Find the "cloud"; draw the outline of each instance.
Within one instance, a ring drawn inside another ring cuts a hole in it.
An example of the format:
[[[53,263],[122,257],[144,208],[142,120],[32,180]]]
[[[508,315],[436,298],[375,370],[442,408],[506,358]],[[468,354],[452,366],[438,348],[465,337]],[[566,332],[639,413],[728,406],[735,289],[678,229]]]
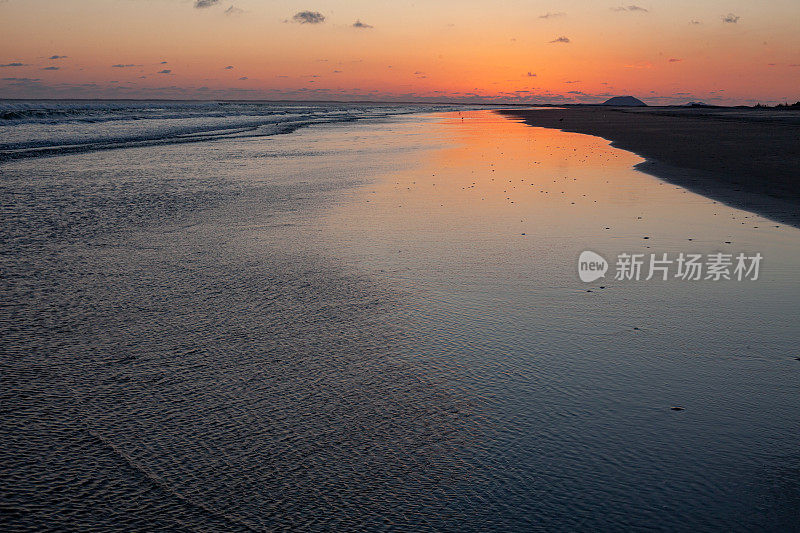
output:
[[[571,43],[570,39],[564,36],[561,36],[551,41],[548,42],[550,43]]]
[[[229,6],[224,12],[224,14],[230,16],[239,15],[244,13],[244,10],[238,8],[233,5]]]
[[[48,66],[50,67],[45,67],[40,70],[51,71],[55,71],[60,70],[60,67],[52,66]]]
[[[564,81],[564,83],[569,84],[580,83],[580,80],[568,80]]]
[[[562,17],[566,16],[566,13],[562,12],[549,12],[547,13],[538,17],[538,18],[543,19],[548,19]]]
[[[234,66],[230,65],[227,66],[222,69],[225,70],[230,70],[234,69]]]
[[[621,6],[612,8],[613,11],[622,12],[636,12],[647,13],[648,10],[639,6],[635,5],[630,5],[626,6]]]
[[[219,0],[196,0],[194,6],[194,7],[199,9],[206,8],[213,6],[219,3]]]
[[[4,64],[0,64],[0,68],[13,67],[21,67],[28,66],[30,65],[19,62],[11,62],[13,63]]]
[[[695,20],[691,20],[690,23],[692,25],[701,25],[702,23],[701,21]]]
[[[131,64],[115,64],[110,67],[115,68],[130,68],[138,66],[140,66],[141,65]]]
[[[740,17],[732,13],[730,13],[727,15],[722,17],[722,19],[723,23],[727,23],[736,24],[740,19]]]
[[[160,64],[165,65],[163,64],[168,64],[168,61],[161,61]]]
[[[352,25],[354,28],[365,29],[370,29],[374,27],[368,24],[364,23],[363,23],[359,20],[358,20]]]
[[[331,72],[336,73],[342,73],[342,71],[340,70],[334,70]]]
[[[169,69],[165,69],[160,71],[159,70],[158,74],[171,74],[172,72],[173,71]]]
[[[238,79],[241,81],[248,80],[249,78],[245,76],[241,77]]]
[[[671,63],[681,62],[683,60],[679,58],[670,58],[668,61]]]
[[[53,55],[48,58],[48,59],[53,60],[65,59],[69,56],[59,55]]]
[[[298,23],[305,24],[319,24],[325,22],[325,16],[318,12],[306,11],[302,11],[297,13],[293,16],[293,20]]]
[[[536,77],[537,75],[537,74],[530,71],[528,71],[526,75],[526,77]]]

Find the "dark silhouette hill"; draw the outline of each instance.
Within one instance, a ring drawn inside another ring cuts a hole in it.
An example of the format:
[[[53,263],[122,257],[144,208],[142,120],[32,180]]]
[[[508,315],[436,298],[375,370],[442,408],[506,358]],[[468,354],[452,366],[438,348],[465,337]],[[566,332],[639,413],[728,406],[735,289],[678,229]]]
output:
[[[647,104],[635,97],[627,95],[629,96],[619,96],[613,97],[605,101],[602,105],[617,106],[623,106],[634,107],[647,106]]]

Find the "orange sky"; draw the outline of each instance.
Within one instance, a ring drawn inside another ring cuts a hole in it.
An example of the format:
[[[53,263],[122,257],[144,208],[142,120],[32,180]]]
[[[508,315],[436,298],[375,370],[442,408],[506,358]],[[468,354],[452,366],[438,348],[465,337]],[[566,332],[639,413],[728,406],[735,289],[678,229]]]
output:
[[[710,103],[771,103],[800,100],[800,4],[797,0],[655,1],[619,4],[615,2],[508,0],[442,0],[438,1],[314,0],[307,2],[268,0],[0,0],[0,97],[48,97],[369,99],[556,102],[569,101],[596,102],[618,94],[633,94],[652,104],[700,100]],[[294,20],[295,14],[305,11],[323,16],[307,15]]]

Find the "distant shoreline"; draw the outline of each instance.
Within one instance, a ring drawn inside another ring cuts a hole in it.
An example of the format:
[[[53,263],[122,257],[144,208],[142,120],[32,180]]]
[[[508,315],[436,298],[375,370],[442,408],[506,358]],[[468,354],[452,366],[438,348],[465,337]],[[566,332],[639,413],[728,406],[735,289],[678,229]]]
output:
[[[529,110],[501,109],[498,113],[519,119],[529,125],[598,136],[610,140],[613,146],[633,152],[647,159],[637,169],[731,206],[754,212],[779,222],[800,228],[800,112],[757,108],[636,108],[571,107],[570,108]]]
[[[354,99],[276,99],[264,98],[246,99],[224,98],[174,98],[158,97],[154,98],[106,97],[76,97],[72,98],[58,97],[8,97],[0,96],[0,102],[176,102],[219,103],[287,103],[333,104],[418,105],[470,106],[478,106],[494,108],[530,108],[609,109],[608,105],[601,103],[583,103],[567,102],[555,103],[474,101],[424,100],[384,100]],[[643,109],[650,110],[665,111],[679,109],[722,111],[745,110],[784,112],[788,110],[798,111],[796,107],[776,105],[753,106],[749,105],[724,105],[700,104],[693,106],[658,105],[645,105]]]
[[[510,107],[556,107],[578,105],[596,105],[594,104],[558,104],[548,103],[542,104],[520,103],[470,102],[435,101],[375,100],[325,100],[303,99],[239,99],[217,98],[200,99],[192,98],[30,98],[0,97],[0,102],[178,102],[215,103],[250,103],[254,104],[265,103],[296,104],[363,104],[386,105],[432,105],[455,106]]]

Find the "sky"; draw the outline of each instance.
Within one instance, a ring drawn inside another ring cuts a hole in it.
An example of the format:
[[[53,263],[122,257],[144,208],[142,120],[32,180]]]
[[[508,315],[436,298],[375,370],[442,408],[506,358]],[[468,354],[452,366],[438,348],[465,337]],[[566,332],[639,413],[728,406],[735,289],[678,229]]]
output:
[[[349,0],[0,0],[0,98],[138,98],[437,101],[546,103],[603,101],[611,96],[631,94],[653,105],[701,101],[711,104],[770,104],[800,101],[800,0],[658,0],[595,1],[567,0]]]

